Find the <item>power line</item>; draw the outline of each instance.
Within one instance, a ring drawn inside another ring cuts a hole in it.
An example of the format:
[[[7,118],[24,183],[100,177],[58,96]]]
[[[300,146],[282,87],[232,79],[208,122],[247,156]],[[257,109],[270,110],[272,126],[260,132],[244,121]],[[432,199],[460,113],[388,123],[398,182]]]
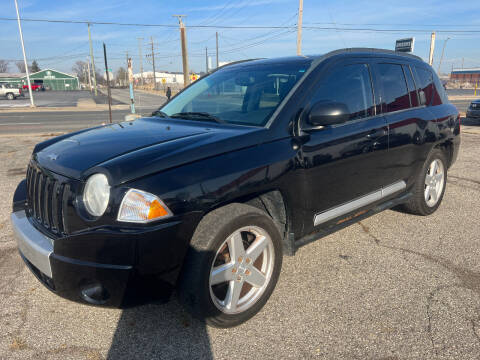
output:
[[[112,25],[123,26],[146,27],[153,27],[176,28],[176,25],[170,24],[156,24],[134,23],[106,22],[98,22],[82,20],[63,20],[41,19],[24,18],[22,21],[33,22],[59,23],[78,24]],[[430,33],[430,30],[426,29],[405,28],[401,29],[393,28],[395,29],[365,28],[361,27],[353,28],[349,27],[349,28],[334,26],[303,26],[303,29],[313,30],[336,31],[356,31],[379,32],[409,32]],[[248,25],[244,26],[228,25],[189,25],[188,28],[195,28],[199,29],[203,28],[208,29],[243,29],[247,30],[264,29],[296,29],[296,26],[282,26],[260,25]],[[446,29],[444,30],[436,30],[437,33],[480,33],[480,29],[458,30],[460,29]],[[0,20],[5,21],[17,21],[13,18],[0,17]],[[355,26],[359,24],[351,24]],[[365,26],[369,26],[366,23]]]

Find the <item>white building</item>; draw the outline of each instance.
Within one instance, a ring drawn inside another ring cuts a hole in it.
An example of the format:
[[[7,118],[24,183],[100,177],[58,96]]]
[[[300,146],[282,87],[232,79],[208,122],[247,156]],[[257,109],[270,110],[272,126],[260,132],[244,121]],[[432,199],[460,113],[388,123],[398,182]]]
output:
[[[158,83],[173,84],[177,83],[183,85],[184,79],[183,73],[173,72],[160,72],[156,71],[155,74],[156,82]],[[143,72],[143,78],[146,83],[152,83],[154,78],[153,71]],[[141,81],[142,76],[141,72],[133,75],[135,82]]]

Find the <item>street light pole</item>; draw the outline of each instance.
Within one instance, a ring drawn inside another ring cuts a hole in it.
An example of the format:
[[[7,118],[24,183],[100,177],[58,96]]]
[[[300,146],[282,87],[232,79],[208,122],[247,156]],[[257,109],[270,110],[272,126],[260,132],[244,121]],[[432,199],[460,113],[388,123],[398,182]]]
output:
[[[25,49],[24,44],[23,36],[20,18],[17,0],[14,0],[16,9],[18,25],[22,49],[24,61],[27,80],[27,84],[29,93],[31,107],[35,107],[32,90],[31,85],[29,72]]]
[[[445,49],[447,41],[451,38],[447,37],[444,42],[442,50],[442,52],[438,68],[437,73],[440,74],[440,68],[443,60],[444,54]]]

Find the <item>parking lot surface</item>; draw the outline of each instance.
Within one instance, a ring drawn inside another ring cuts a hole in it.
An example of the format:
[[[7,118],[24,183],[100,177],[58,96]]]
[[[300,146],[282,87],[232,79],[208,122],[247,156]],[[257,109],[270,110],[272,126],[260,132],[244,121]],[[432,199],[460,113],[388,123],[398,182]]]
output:
[[[91,94],[87,91],[40,91],[36,92],[32,92],[36,107],[72,107],[77,106],[78,99],[87,99],[91,98]],[[3,108],[30,107],[30,102],[28,90],[23,90],[25,96],[16,98],[15,100],[8,100],[4,98],[0,98],[0,109]]]
[[[478,161],[480,150],[480,134],[463,133],[460,154],[456,164],[450,170],[445,197],[439,210],[430,217],[419,217],[392,210],[386,211],[304,247],[293,257],[285,257],[281,277],[274,293],[261,312],[247,323],[232,329],[216,329],[207,327],[187,314],[173,297],[168,303],[152,303],[128,309],[106,309],[77,304],[58,297],[43,287],[26,268],[18,255],[9,220],[12,196],[18,182],[23,178],[33,145],[49,137],[12,134],[0,136],[0,154],[3,164],[0,175],[0,359],[179,359],[188,358],[243,359],[314,358],[337,359],[478,359],[480,352],[480,232],[479,216],[480,190],[480,167]]]

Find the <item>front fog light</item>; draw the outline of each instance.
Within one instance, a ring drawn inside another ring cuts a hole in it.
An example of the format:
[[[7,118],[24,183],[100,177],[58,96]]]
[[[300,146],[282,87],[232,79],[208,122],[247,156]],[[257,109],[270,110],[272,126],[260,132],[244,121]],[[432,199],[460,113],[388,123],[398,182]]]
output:
[[[145,223],[163,218],[167,218],[173,215],[166,205],[155,195],[136,189],[130,189],[125,195],[121,203],[117,219],[118,221],[127,222]]]
[[[107,177],[103,174],[98,173],[89,177],[86,183],[83,195],[83,200],[85,207],[90,214],[97,217],[103,215],[108,205],[110,194],[110,188]]]

